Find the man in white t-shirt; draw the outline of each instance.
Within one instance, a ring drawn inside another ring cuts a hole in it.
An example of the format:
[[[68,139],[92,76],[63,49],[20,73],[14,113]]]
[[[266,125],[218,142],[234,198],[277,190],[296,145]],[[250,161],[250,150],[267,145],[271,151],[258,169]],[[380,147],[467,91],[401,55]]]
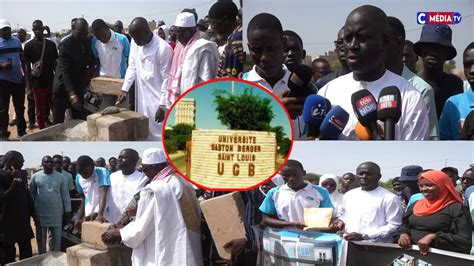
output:
[[[99,167],[95,167],[93,159],[89,156],[83,155],[78,158],[76,164],[77,169],[76,182],[76,188],[82,199],[80,209],[79,217],[74,224],[77,230],[81,231],[81,225],[83,221],[93,220],[97,214],[96,221],[105,222],[104,211],[105,213],[107,194],[110,183],[110,178],[109,173],[106,168]]]
[[[353,110],[351,100],[352,94],[360,90],[367,89],[377,100],[382,89],[388,86],[396,86],[401,92],[401,116],[399,121],[395,126],[395,140],[423,140],[428,139],[429,129],[429,121],[427,109],[420,93],[402,77],[391,72],[384,67],[385,55],[388,43],[387,26],[387,15],[377,7],[365,5],[357,8],[350,13],[344,27],[344,43],[347,54],[347,63],[353,72],[340,77],[330,82],[321,89],[318,94],[330,100],[332,106],[338,105],[347,111],[350,115],[348,122],[339,138],[352,140],[356,139],[355,126],[358,121]]]
[[[118,167],[119,171],[114,172],[110,177],[110,186],[107,197],[107,211],[105,216],[109,223],[114,224],[118,222],[120,217],[128,203],[132,200],[133,196],[143,187],[147,184],[148,178],[142,173],[136,170],[136,168],[139,158],[139,154],[134,149],[123,149],[118,156]]]
[[[393,242],[393,236],[397,233],[402,221],[402,211],[400,199],[393,193],[379,186],[378,183],[381,177],[380,167],[376,163],[370,162],[364,162],[357,167],[356,174],[360,181],[361,187],[353,189],[344,194],[341,210],[341,216],[337,219],[333,221],[331,225],[332,229],[344,231],[343,238],[348,241],[361,241],[391,243]]]

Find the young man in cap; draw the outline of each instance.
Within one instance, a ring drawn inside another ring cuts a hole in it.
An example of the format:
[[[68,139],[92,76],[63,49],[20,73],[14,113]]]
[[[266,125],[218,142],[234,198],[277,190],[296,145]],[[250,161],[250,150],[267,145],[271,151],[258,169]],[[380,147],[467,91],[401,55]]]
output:
[[[130,44],[126,36],[112,31],[102,19],[96,19],[92,24],[92,30],[94,35],[92,39],[92,49],[93,55],[99,60],[99,76],[102,76],[116,78],[124,78],[126,72],[128,59],[130,51]],[[112,95],[102,95],[103,102],[101,107],[114,106],[117,100],[117,97]],[[122,107],[128,108],[128,104],[126,104]]]
[[[175,24],[177,36],[179,42],[176,46],[174,52],[169,77],[166,88],[167,98],[165,104],[160,105],[160,120],[164,119],[164,115],[179,96],[194,86],[202,82],[216,78],[219,59],[217,44],[201,38],[199,33],[196,29],[196,18],[194,14],[189,12],[183,12],[178,14]]]
[[[11,35],[11,24],[5,19],[0,19],[0,139],[4,140],[8,140],[10,133],[8,132],[9,114],[10,97],[12,97],[16,115],[18,136],[22,136],[26,134],[26,122],[24,116],[25,87],[23,82],[22,61],[23,60],[22,56],[23,52],[22,45],[19,39]]]
[[[237,78],[243,71],[244,56],[242,42],[242,25],[237,22],[238,10],[237,6],[231,1],[217,1],[210,9],[207,17],[209,25],[216,33],[218,39],[225,39],[226,42],[223,53],[221,53],[219,63],[217,77],[233,77]]]
[[[438,127],[438,120],[436,112],[435,97],[432,87],[424,80],[409,69],[403,62],[403,54],[405,42],[405,31],[404,26],[398,18],[392,17],[388,17],[388,27],[389,43],[385,58],[385,65],[387,69],[394,73],[403,77],[414,87],[421,93],[429,115],[429,127],[430,131],[429,138],[431,140],[439,140]]]
[[[133,248],[132,259],[132,265],[203,265],[200,234],[200,210],[194,190],[191,185],[178,176],[167,160],[162,150],[156,148],[152,148],[144,151],[142,158],[143,172],[152,181],[140,191],[135,220],[129,223],[124,227],[116,226],[111,228],[101,236],[105,243],[114,243],[122,241],[127,246]]]
[[[395,86],[399,89],[401,96],[401,116],[395,127],[395,140],[424,140],[428,138],[429,128],[428,113],[420,93],[402,77],[386,69],[385,64],[385,57],[389,40],[387,33],[387,16],[379,7],[364,5],[355,9],[348,15],[344,29],[344,43],[346,51],[346,61],[353,72],[340,77],[330,82],[320,89],[318,94],[328,99],[333,105],[338,105],[350,113],[348,122],[338,139],[351,140],[356,140],[355,127],[358,121],[353,109],[351,98],[352,94],[366,88],[377,100],[383,88],[390,86]]]
[[[141,17],[136,17],[131,23],[129,29],[131,35],[133,39],[132,41],[129,60],[129,65],[127,69],[121,93],[118,98],[118,102],[123,102],[127,97],[133,82],[135,82],[136,95],[135,96],[136,104],[135,105],[137,112],[144,114],[148,118],[149,126],[149,131],[148,140],[152,140],[157,141],[161,140],[161,135],[162,123],[155,122],[155,115],[160,106],[165,104],[166,96],[166,85],[168,80],[173,52],[171,48],[167,42],[151,32],[147,20]]]
[[[289,113],[293,123],[293,134],[295,139],[299,139],[303,137],[305,124],[301,117],[305,97],[288,97],[289,90],[288,84],[291,73],[284,64],[285,60],[284,50],[287,41],[283,36],[283,28],[278,18],[271,14],[265,13],[261,13],[252,18],[249,23],[247,30],[248,48],[254,64],[253,68],[250,71],[243,74],[242,79],[254,82],[264,87],[278,97],[282,102]]]
[[[136,170],[136,168],[139,158],[138,152],[132,149],[123,149],[118,156],[118,169],[120,170],[110,175],[110,186],[107,197],[107,207],[106,218],[108,222],[114,224],[118,222],[127,205],[138,191],[148,183],[148,178],[140,172]]]
[[[380,167],[376,163],[370,162],[364,162],[357,167],[356,174],[360,180],[361,187],[352,190],[346,193],[343,198],[342,208],[340,217],[332,222],[332,228],[336,230],[344,230],[343,238],[348,241],[362,241],[373,242],[392,243],[394,235],[396,234],[402,222],[402,213],[400,199],[393,193],[379,186],[379,181],[381,177]]]
[[[422,58],[423,67],[419,74],[423,79],[431,85],[434,91],[438,119],[441,115],[443,107],[448,98],[452,96],[463,92],[463,84],[461,79],[453,74],[443,72],[443,68],[445,61],[453,59],[457,53],[451,42],[452,36],[452,29],[447,25],[439,25],[427,24],[423,26],[420,39],[414,46],[415,53]]]
[[[471,42],[464,51],[463,55],[464,73],[470,86],[466,92],[452,96],[446,101],[441,115],[439,124],[441,139],[444,140],[460,140],[460,134],[464,126],[466,117],[474,110],[474,42]]]
[[[69,217],[71,210],[71,202],[68,189],[68,184],[63,175],[54,170],[54,164],[51,156],[44,156],[41,163],[43,170],[34,174],[31,179],[30,190],[39,218],[40,225],[36,227],[36,235],[39,254],[46,253],[47,231],[51,236],[52,240],[49,249],[51,251],[60,251],[61,246],[63,215]]]

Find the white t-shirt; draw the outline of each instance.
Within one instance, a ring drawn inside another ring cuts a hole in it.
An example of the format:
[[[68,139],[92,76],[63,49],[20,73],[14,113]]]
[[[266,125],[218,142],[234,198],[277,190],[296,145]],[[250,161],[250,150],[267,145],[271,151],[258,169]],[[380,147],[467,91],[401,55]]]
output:
[[[356,81],[353,77],[353,72],[349,73],[331,81],[319,90],[318,94],[330,100],[332,106],[338,105],[350,114],[348,123],[338,139],[353,140],[357,139],[355,132],[355,127],[358,121],[357,117],[354,113],[351,101],[352,94],[363,89],[367,89],[377,100],[382,89],[388,86],[396,86],[400,90],[402,101],[402,113],[399,121],[395,126],[395,140],[423,140],[428,139],[429,131],[429,119],[427,109],[420,93],[402,77],[386,70],[383,76],[377,80],[369,82],[363,81]]]
[[[107,205],[105,214],[105,218],[109,221],[108,222],[113,224],[117,223],[127,205],[129,204],[135,194],[138,193],[141,188],[145,186],[148,179],[144,174],[136,170],[132,174],[128,175],[123,175],[121,171],[117,171],[111,174],[110,179],[111,186],[108,191],[107,200]]]
[[[393,243],[393,236],[398,230],[402,222],[402,211],[400,199],[396,195],[381,187],[378,187],[371,191],[365,191],[360,188],[353,189],[344,194],[340,219],[344,221],[345,225],[344,231],[348,233],[356,232],[362,234],[368,234],[370,242],[376,242]]]
[[[110,178],[108,170],[102,167],[95,167],[93,173],[90,177],[86,179],[82,177],[79,173],[76,176],[76,189],[80,194],[84,194],[85,216],[87,216],[93,213],[99,211],[99,199],[100,201],[99,192],[99,187],[104,186],[110,186]]]
[[[126,64],[126,59],[129,55],[130,51],[130,45],[126,36],[114,32],[110,30],[111,33],[110,38],[107,43],[103,43],[94,36],[92,39],[92,51],[95,57],[99,59],[100,63],[100,76],[104,76],[116,78],[123,78],[125,75],[127,65]]]
[[[291,73],[284,65],[282,67],[285,72],[284,76],[278,81],[277,81],[273,87],[263,78],[256,72],[255,66],[253,66],[252,70],[246,73],[244,73],[242,78],[244,79],[258,84],[265,88],[271,92],[277,97],[286,89],[288,89],[288,81],[290,77]],[[305,124],[301,115],[297,118],[292,120],[293,125],[293,129],[294,139],[301,139],[304,133]]]

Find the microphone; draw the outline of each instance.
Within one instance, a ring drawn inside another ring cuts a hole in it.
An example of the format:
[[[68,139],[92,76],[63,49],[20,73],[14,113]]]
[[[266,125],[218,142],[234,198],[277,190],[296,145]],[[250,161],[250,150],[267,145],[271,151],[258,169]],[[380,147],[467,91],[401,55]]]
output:
[[[358,139],[361,140],[372,140],[372,135],[368,128],[367,128],[360,124],[360,122],[357,122],[355,128],[355,133]],[[380,124],[377,123],[377,130],[380,136],[384,134],[383,129],[380,125]]]
[[[334,106],[327,114],[322,123],[320,127],[320,135],[319,140],[337,140],[340,135],[347,124],[349,119],[349,114],[342,107],[338,106]]]
[[[401,114],[401,94],[399,90],[396,86],[389,86],[382,89],[379,95],[379,101],[377,107],[377,115],[379,119],[384,122],[384,136],[385,140],[395,140],[395,124],[399,121]]]
[[[373,95],[367,90],[363,89],[356,92],[352,94],[351,99],[352,104],[354,112],[361,125],[368,128],[371,133],[373,140],[381,140],[381,138],[377,131],[377,102]]]
[[[312,84],[311,81],[312,75],[313,73],[311,68],[305,65],[295,66],[294,72],[291,73],[288,81],[288,85],[290,92],[285,96],[290,97],[306,97],[312,94],[316,94],[317,90]]]
[[[307,136],[314,137],[319,137],[319,128],[324,118],[331,108],[331,104],[330,101],[319,95],[315,94],[307,97],[305,101],[302,114],[303,120],[308,127],[308,131]]]

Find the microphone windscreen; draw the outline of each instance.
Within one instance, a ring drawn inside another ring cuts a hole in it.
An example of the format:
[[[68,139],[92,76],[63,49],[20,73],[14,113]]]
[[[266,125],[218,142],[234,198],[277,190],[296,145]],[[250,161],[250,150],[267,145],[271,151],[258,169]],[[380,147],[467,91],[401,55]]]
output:
[[[315,125],[319,127],[324,118],[329,111],[330,107],[330,102],[325,98],[319,95],[314,94],[307,97],[304,103],[303,112],[302,111],[303,120],[306,124]],[[329,102],[329,107],[328,105]]]
[[[334,140],[338,139],[339,135],[340,135],[347,124],[349,119],[349,114],[341,107],[336,105],[328,112],[322,123],[320,127],[321,136],[325,139]]]
[[[356,92],[352,94],[351,99],[353,109],[357,118],[362,125],[368,128],[370,123],[376,123],[377,119],[377,102],[374,96],[367,90],[363,89]]]
[[[377,106],[377,113],[378,119],[385,122],[386,120],[391,118],[395,124],[399,121],[401,114],[401,97],[400,90],[395,86],[390,86],[382,89],[379,95],[379,100]]]
[[[317,92],[311,89],[310,88],[310,84],[312,76],[312,69],[305,65],[299,65],[301,66],[296,66],[294,70],[290,75],[288,82],[288,86],[290,90],[289,96],[296,97],[305,97],[312,94],[314,94]]]
[[[361,140],[372,140],[372,134],[369,129],[360,124],[360,122],[357,122],[355,128],[355,133],[358,139]],[[379,134],[379,135],[383,136],[384,132],[383,127],[379,124],[377,124],[377,130]]]

